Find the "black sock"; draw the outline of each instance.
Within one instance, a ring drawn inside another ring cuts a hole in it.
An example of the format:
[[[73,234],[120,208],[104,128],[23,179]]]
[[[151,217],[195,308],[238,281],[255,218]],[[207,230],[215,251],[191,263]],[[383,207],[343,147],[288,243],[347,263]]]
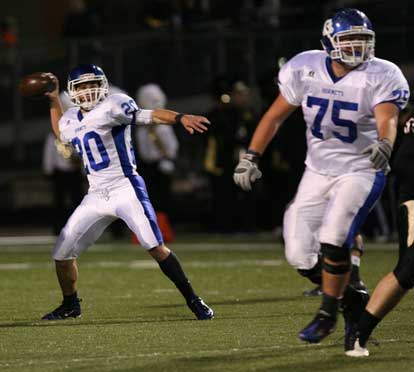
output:
[[[336,298],[323,293],[322,302],[322,304],[320,308],[320,312],[326,313],[328,315],[334,318],[336,318],[340,302],[340,300]]]
[[[352,265],[351,268],[351,273],[350,282],[359,282],[360,280],[359,270],[359,266],[355,265]]]
[[[163,273],[173,282],[184,297],[188,301],[196,297],[197,297],[192,287],[190,282],[185,274],[179,261],[176,255],[172,251],[169,256],[164,260],[158,263]]]
[[[365,346],[365,345],[374,329],[381,320],[370,313],[366,310],[364,310],[358,323],[358,329],[360,344],[361,346]]]
[[[68,296],[64,296],[64,300],[63,301],[65,305],[72,305],[78,297],[77,298],[77,293],[76,290],[73,294]]]

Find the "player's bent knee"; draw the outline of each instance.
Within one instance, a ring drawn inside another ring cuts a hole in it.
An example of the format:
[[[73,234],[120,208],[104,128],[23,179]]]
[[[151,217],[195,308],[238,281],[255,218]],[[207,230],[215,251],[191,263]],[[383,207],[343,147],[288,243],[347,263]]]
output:
[[[408,290],[412,289],[414,286],[414,277],[413,268],[412,266],[411,270],[399,270],[401,271],[394,270],[394,274],[401,288]]]
[[[399,261],[396,267],[393,272],[400,286],[404,289],[408,290],[414,288],[414,244],[408,248],[402,256],[400,256]]]
[[[158,262],[165,260],[170,254],[171,253],[170,249],[163,244],[149,250],[149,254]]]
[[[319,285],[322,283],[321,271],[322,269],[321,260],[319,259],[316,264],[315,266],[310,269],[297,269],[298,273],[302,276],[307,278],[308,279],[313,283]]]
[[[409,232],[413,230],[413,223],[410,217],[410,209],[404,204],[399,207],[399,223],[400,227],[399,236],[399,260],[393,272],[400,286],[404,289],[408,290],[414,287],[414,244]]]
[[[56,265],[63,268],[67,268],[72,266],[75,260],[73,259],[70,259],[66,260],[55,260]]]
[[[296,239],[290,241],[285,239],[285,257],[288,263],[293,267],[297,269],[299,268],[308,270],[312,268],[316,264],[317,258],[317,254],[308,251],[308,246],[304,244]]]
[[[322,264],[322,268],[327,272],[334,275],[341,275],[346,273],[350,271],[351,263],[350,256],[350,252],[348,248],[344,247],[335,246],[327,243],[321,243],[321,251],[323,258]]]

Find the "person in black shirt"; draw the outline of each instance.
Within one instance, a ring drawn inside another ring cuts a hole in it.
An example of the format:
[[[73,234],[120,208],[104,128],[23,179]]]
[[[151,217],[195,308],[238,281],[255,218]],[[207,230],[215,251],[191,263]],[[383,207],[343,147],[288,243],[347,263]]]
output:
[[[414,163],[414,116],[402,113],[400,121],[402,124],[399,129],[400,133],[399,144],[393,158],[392,169],[395,174],[397,182],[399,213],[399,258],[395,269],[383,277],[377,285],[353,333],[352,341],[353,346],[350,350],[346,351],[346,355],[353,357],[369,356],[369,352],[366,346],[368,339],[375,328],[390,311],[396,306],[409,290],[414,287]]]

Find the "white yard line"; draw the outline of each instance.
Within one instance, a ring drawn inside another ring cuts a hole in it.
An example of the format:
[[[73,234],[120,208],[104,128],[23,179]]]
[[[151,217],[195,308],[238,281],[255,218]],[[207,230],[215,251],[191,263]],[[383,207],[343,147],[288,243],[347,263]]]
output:
[[[47,245],[54,244],[56,240],[56,236],[48,235],[39,236],[35,235],[36,236],[0,236],[0,246],[26,245]]]
[[[332,341],[322,345],[318,344],[309,345],[304,343],[300,344],[266,346],[223,349],[198,350],[184,351],[166,351],[146,353],[135,353],[132,355],[114,355],[108,356],[108,354],[96,356],[77,358],[68,358],[70,359],[61,358],[54,360],[31,360],[23,362],[19,360],[17,361],[4,361],[0,362],[0,368],[12,368],[35,367],[57,365],[61,368],[66,365],[73,370],[73,363],[98,362],[111,362],[121,360],[147,359],[154,362],[154,357],[165,359],[170,358],[184,358],[188,359],[204,357],[222,356],[262,352],[270,352],[276,350],[286,350],[286,352],[295,352],[299,349],[320,348],[325,348],[331,344],[336,344]],[[402,341],[397,339],[382,339],[380,344],[389,344]]]
[[[221,261],[194,261],[186,261],[185,267],[198,268],[228,268],[252,266],[263,267],[272,266],[270,267],[280,266],[283,262],[280,260],[243,260]],[[102,261],[81,263],[82,268],[117,268],[140,269],[158,269],[159,267],[157,263],[153,260],[136,260],[132,261]],[[24,270],[44,268],[52,268],[53,266],[52,262],[38,263],[21,262],[23,263],[0,263],[0,270]]]
[[[205,356],[223,356],[234,354],[239,354],[249,352],[263,352],[277,350],[283,347],[276,345],[275,346],[261,347],[233,348],[225,350],[221,349],[203,350],[193,350],[188,352],[184,351],[167,351],[147,353],[139,353],[131,355],[116,355],[108,356],[108,354],[100,356],[67,359],[61,358],[58,360],[31,360],[24,362],[16,361],[0,362],[0,368],[11,367],[15,368],[20,367],[30,367],[46,365],[53,365],[57,364],[60,366],[67,365],[73,367],[72,363],[80,363],[101,361],[106,362],[110,362],[118,360],[148,359],[153,361],[155,357],[166,359],[171,357],[178,358],[189,358]],[[283,346],[287,349],[294,349],[308,347],[308,345]]]
[[[218,242],[178,242],[167,245],[173,249],[179,251],[215,251],[219,250],[232,251],[268,251],[282,248],[282,243],[269,241],[245,242],[236,242],[227,237],[228,241]],[[0,237],[0,252],[50,252],[52,247],[56,241],[56,237],[52,236],[12,236],[8,237]],[[99,252],[109,252],[118,250],[131,251],[138,249],[143,250],[141,246],[132,244],[125,241],[115,241],[111,243],[98,243],[93,245],[89,250]],[[398,243],[377,244],[373,243],[367,243],[365,247],[367,251],[398,251]]]

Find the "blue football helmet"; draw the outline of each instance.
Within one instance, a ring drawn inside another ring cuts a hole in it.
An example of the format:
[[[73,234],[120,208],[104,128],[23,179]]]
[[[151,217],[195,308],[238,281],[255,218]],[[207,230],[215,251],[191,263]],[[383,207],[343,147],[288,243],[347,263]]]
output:
[[[321,41],[324,48],[331,58],[331,59],[352,67],[356,67],[360,64],[373,58],[375,50],[375,33],[372,28],[372,24],[366,15],[362,12],[356,9],[347,8],[349,9],[343,9],[335,13],[333,17],[325,21],[323,28],[323,36]]]
[[[76,105],[87,111],[93,109],[100,101],[108,96],[108,81],[102,69],[94,64],[82,64],[71,70],[69,74],[67,88],[70,99]],[[93,86],[79,86],[85,83],[94,83]]]

